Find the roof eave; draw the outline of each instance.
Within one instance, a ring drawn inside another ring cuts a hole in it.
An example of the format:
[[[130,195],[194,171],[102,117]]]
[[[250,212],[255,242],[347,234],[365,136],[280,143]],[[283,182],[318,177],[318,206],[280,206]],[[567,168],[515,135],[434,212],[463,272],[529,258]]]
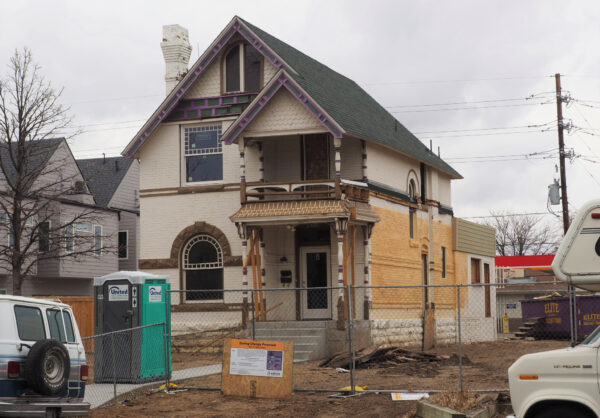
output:
[[[346,133],[340,124],[336,121],[294,80],[286,70],[281,69],[263,89],[259,94],[230,126],[222,135],[222,139],[225,143],[230,144],[236,142],[238,138],[277,93],[283,87],[304,106],[306,110],[322,124],[324,128],[336,138],[340,138]]]
[[[131,158],[138,157],[138,151],[144,142],[166,118],[205,69],[213,63],[214,59],[221,51],[234,34],[238,33],[244,38],[273,64],[277,69],[286,68],[296,72],[291,67],[249,28],[241,18],[235,16],[212,43],[198,59],[183,78],[167,96],[152,115],[145,123],[125,148],[121,154]]]

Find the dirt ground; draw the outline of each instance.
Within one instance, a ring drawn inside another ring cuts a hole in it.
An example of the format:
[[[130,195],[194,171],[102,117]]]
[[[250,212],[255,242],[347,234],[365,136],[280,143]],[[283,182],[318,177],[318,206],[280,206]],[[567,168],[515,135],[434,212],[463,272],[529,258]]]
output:
[[[348,398],[331,398],[332,393],[296,391],[290,399],[280,400],[252,399],[224,396],[217,390],[203,390],[207,388],[219,389],[221,376],[213,375],[177,382],[181,386],[190,390],[170,394],[147,391],[129,395],[117,405],[92,410],[91,417],[167,416],[171,417],[200,416],[281,416],[316,417],[352,416],[367,417],[375,416],[412,417],[416,409],[416,403],[412,401],[392,401],[389,393],[370,393]],[[440,362],[412,362],[393,367],[356,370],[356,384],[360,386],[367,385],[370,390],[438,390],[455,392],[459,390],[459,372],[456,346],[434,348],[427,352],[451,357]],[[495,342],[463,345],[464,367],[463,372],[464,390],[500,390],[508,388],[507,369],[515,360],[523,354],[565,347],[569,344],[564,341],[536,341],[507,340]],[[295,364],[293,374],[294,388],[303,390],[336,389],[349,385],[349,375],[330,368],[321,368],[318,361]],[[174,356],[174,369],[210,364],[215,360],[220,361],[220,356],[213,354],[190,357]]]

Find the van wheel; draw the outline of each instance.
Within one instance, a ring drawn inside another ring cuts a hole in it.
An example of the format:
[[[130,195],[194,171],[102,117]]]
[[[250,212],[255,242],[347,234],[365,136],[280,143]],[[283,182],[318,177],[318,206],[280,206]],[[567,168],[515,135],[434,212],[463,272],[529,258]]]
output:
[[[67,389],[68,381],[70,373],[70,359],[67,351],[63,344],[55,340],[42,340],[35,343],[31,348],[26,359],[24,375],[29,387],[39,394],[49,396],[55,395]]]
[[[563,418],[567,417],[572,418],[593,418],[593,415],[587,411],[577,405],[554,405],[541,410],[532,416],[535,418]]]

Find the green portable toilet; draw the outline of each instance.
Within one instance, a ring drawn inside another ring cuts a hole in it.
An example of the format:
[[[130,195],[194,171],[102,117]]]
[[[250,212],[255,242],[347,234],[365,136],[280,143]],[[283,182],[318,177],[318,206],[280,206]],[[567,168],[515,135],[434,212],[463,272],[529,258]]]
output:
[[[138,271],[120,271],[94,279],[95,321],[95,335],[111,333],[98,339],[96,344],[94,362],[95,382],[108,382],[135,383],[159,380],[172,372],[170,314],[169,277],[155,275]],[[163,330],[167,333],[166,342],[163,338]],[[151,325],[164,323],[165,327]],[[130,332],[124,330],[138,328]]]

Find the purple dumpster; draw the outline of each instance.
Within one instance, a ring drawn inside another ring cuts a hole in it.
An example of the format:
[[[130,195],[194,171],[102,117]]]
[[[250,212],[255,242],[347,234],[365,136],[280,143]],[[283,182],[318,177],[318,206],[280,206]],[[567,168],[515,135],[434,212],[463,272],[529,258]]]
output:
[[[554,297],[547,299],[537,299],[522,300],[521,303],[523,322],[535,322],[531,329],[527,331],[527,335],[539,339],[569,339],[571,334],[569,315],[569,297]],[[577,296],[576,300],[577,306],[577,312],[578,334],[579,338],[583,338],[590,334],[596,327],[600,326],[600,296]]]

